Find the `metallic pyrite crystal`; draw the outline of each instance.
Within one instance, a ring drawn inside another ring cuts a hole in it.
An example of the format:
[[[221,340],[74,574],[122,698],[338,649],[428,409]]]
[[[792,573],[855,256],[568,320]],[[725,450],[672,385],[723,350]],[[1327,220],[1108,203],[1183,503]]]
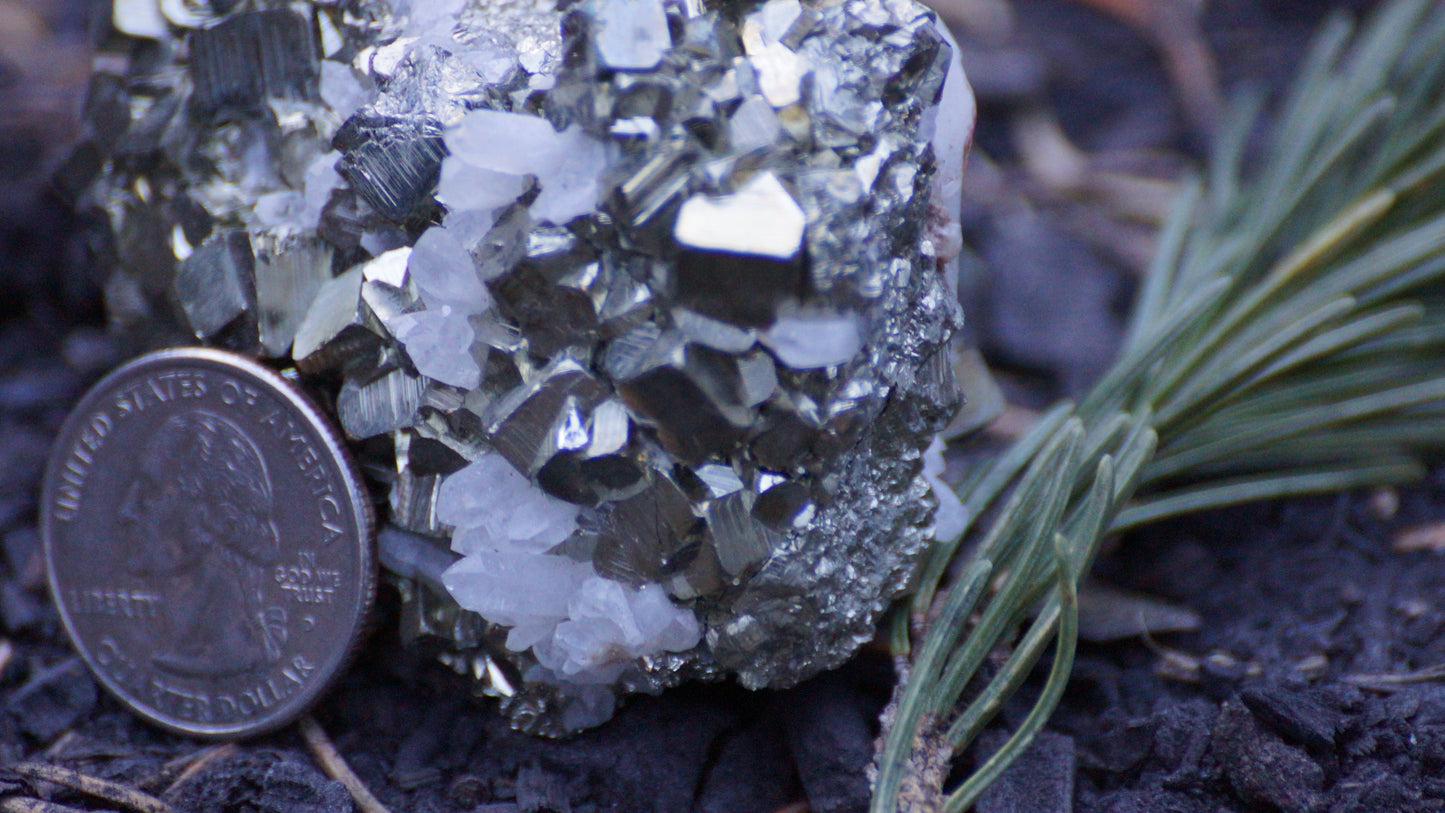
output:
[[[290,369],[331,405],[383,506],[382,561],[402,595],[405,630],[498,697],[519,727],[558,734],[606,721],[620,693],[658,690],[688,678],[734,675],[747,687],[787,686],[840,663],[872,636],[880,614],[905,587],[929,539],[957,531],[962,509],[941,483],[936,435],[960,403],[947,346],[960,321],[953,265],[962,156],[973,127],[973,102],[942,24],[913,0],[702,2],[695,0],[582,0],[557,11],[547,0],[115,0],[113,37],[97,62],[89,103],[90,136],[63,178],[107,215],[114,269],[105,291],[115,325],[151,344],[205,343],[255,355]]]

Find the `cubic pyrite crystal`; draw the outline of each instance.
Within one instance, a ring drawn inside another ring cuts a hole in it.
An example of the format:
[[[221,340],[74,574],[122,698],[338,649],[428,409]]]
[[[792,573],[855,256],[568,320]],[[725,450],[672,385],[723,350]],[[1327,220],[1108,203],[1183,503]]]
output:
[[[403,623],[502,701],[519,727],[559,734],[607,720],[619,694],[731,674],[750,687],[785,686],[839,664],[871,637],[880,614],[904,588],[931,536],[958,532],[962,508],[942,482],[937,435],[959,403],[946,345],[960,321],[954,276],[959,183],[974,107],[946,30],[914,0],[729,1],[583,0],[556,11],[548,0],[250,0],[204,3],[115,0],[115,34],[96,66],[91,149],[109,150],[85,200],[107,214],[114,271],[105,289],[114,323],[151,344],[208,342],[271,359],[295,372],[332,407],[388,513],[381,558],[404,599]]]

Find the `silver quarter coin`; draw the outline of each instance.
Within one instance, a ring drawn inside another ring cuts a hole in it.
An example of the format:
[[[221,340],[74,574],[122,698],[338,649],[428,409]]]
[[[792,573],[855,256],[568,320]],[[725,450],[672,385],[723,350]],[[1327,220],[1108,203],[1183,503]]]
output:
[[[137,713],[164,727],[190,735],[221,738],[243,737],[278,728],[305,711],[344,666],[360,635],[374,597],[376,572],[371,502],[341,442],[321,412],[283,377],[246,358],[206,348],[157,352],[130,362],[105,378],[82,399],[60,433],[45,479],[41,521],[50,588],[72,642],[104,686]]]

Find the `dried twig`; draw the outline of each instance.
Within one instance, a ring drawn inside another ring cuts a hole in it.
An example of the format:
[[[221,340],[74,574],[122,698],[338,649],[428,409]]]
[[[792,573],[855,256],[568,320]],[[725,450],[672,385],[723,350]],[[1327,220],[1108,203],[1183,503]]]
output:
[[[380,802],[349,766],[320,725],[308,714],[297,723],[303,738],[326,775],[343,784],[349,792],[358,808],[364,813],[390,813],[387,807]]]
[[[78,809],[39,799],[19,797],[0,799],[0,813],[84,813]]]
[[[175,791],[178,787],[216,762],[228,758],[236,752],[237,746],[231,742],[223,745],[212,746],[166,764],[164,773],[178,770],[179,772],[166,788],[162,795],[168,795]]]
[[[73,729],[64,733],[46,748],[42,755],[48,761],[58,760],[63,753],[80,737]]]
[[[1410,672],[1370,674],[1350,674],[1342,676],[1339,680],[1365,689],[1387,693],[1400,690],[1411,684],[1430,682],[1445,680],[1445,663]]]
[[[38,763],[22,763],[11,768],[14,772],[31,779],[58,785],[106,801],[137,813],[176,813],[172,807],[155,797],[119,783],[86,775],[65,767]]]

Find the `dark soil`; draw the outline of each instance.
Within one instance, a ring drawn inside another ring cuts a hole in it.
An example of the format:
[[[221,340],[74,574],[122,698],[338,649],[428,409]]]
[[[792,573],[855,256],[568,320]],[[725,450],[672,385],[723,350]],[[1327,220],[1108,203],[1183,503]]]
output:
[[[1197,632],[1082,646],[1070,689],[1047,734],[979,803],[978,811],[1422,811],[1445,809],[1445,557],[1394,550],[1400,530],[1445,519],[1444,473],[1413,489],[1267,504],[1175,522],[1123,539],[1098,564],[1100,580],[1196,611],[1203,621]],[[972,336],[1000,366],[1011,402],[1030,407],[1082,390],[1108,361],[1168,182],[1203,150],[1216,110],[1169,78],[1156,41],[1083,3],[1060,0],[958,0],[967,63],[979,89],[983,118],[964,222],[971,249],[966,294]],[[862,810],[876,717],[891,688],[891,668],[879,652],[865,652],[846,668],[788,692],[749,693],[732,686],[695,686],[630,703],[610,725],[568,741],[540,741],[509,732],[488,701],[472,701],[462,680],[393,640],[385,594],[376,634],[315,716],[363,781],[393,811],[815,811]],[[162,797],[180,811],[346,811],[354,805],[345,788],[327,778],[295,729],[228,748],[171,736],[143,725],[97,688],[68,648],[44,593],[34,521],[37,483],[50,440],[81,389],[121,356],[106,339],[84,223],[20,172],[0,190],[0,628],[0,810],[134,810],[134,798],[84,794],[38,778],[35,764],[58,766]],[[1217,0],[1204,11],[1201,37],[1217,58],[1224,91],[1248,82],[1279,88],[1314,26],[1330,8],[1369,5],[1301,0]],[[64,128],[51,114],[0,127],[0,154],[43,166]],[[1085,173],[1063,184],[1037,156],[1040,116],[1084,155]],[[25,93],[27,65],[6,62],[5,103]],[[1126,195],[1093,183],[1102,172],[1151,182]],[[53,31],[75,33],[77,4],[57,3]],[[987,22],[986,8],[1012,9],[1012,25]],[[1025,696],[1006,709],[1003,723],[1016,723],[1027,710]],[[36,6],[0,0],[0,19]],[[998,747],[1003,727],[986,735],[980,749]]]

